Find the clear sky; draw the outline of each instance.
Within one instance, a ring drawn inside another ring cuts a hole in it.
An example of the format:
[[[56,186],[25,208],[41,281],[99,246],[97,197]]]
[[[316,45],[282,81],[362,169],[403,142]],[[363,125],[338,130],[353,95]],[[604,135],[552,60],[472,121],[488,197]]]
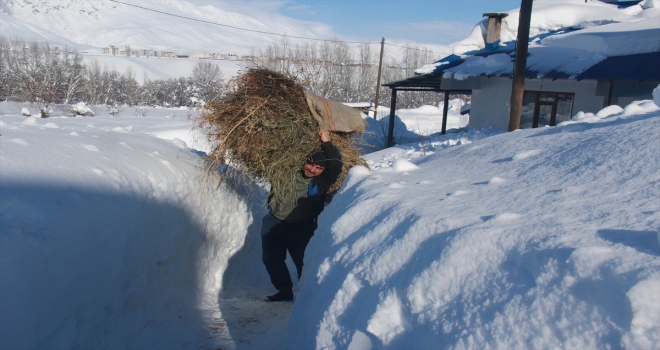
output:
[[[405,40],[423,43],[447,45],[465,38],[476,24],[483,19],[483,13],[492,12],[504,12],[520,7],[521,0],[293,0],[284,2],[278,10],[280,14],[294,18],[322,22],[331,26],[334,32],[341,36],[364,40],[379,41],[382,36],[388,39]]]
[[[198,4],[211,4],[238,12],[250,15],[265,14],[277,14],[295,19],[318,22],[328,25],[339,38],[345,40],[361,40],[377,42],[383,37],[388,41],[406,42],[423,44],[447,45],[465,38],[477,23],[483,19],[483,13],[492,12],[505,12],[520,7],[521,0],[186,0]]]

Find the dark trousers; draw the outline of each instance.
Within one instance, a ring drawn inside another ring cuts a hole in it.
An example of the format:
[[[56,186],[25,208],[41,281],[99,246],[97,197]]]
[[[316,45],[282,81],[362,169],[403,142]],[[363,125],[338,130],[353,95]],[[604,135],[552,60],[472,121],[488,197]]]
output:
[[[267,214],[262,221],[262,228],[261,232],[262,242],[262,259],[274,287],[279,291],[292,290],[293,284],[288,269],[285,262],[287,250],[288,251],[297,269],[298,279],[300,279],[303,266],[304,251],[316,228],[316,223],[312,221],[308,222],[296,223],[283,221],[278,219],[271,214]]]

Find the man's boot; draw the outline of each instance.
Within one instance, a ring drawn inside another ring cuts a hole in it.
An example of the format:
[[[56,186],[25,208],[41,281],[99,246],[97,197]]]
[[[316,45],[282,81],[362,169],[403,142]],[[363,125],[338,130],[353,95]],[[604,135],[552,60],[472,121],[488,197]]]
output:
[[[271,302],[289,301],[293,301],[294,297],[292,290],[286,290],[284,291],[280,291],[277,293],[266,297],[266,301]]]

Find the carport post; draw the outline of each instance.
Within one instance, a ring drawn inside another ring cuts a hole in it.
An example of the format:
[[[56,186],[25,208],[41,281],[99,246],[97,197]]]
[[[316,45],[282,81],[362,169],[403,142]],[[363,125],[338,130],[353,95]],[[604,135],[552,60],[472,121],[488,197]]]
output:
[[[446,134],[446,130],[448,114],[449,94],[448,90],[445,91],[443,110],[443,117],[442,122],[441,135],[445,135]]]
[[[387,148],[391,147],[395,145],[395,143],[393,139],[395,114],[396,104],[397,89],[396,88],[392,88],[392,95],[391,100],[390,115],[388,132],[386,148]]]

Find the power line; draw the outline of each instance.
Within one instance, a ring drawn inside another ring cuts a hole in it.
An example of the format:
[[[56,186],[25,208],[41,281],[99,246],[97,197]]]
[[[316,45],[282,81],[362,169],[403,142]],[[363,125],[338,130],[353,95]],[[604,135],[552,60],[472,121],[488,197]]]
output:
[[[427,49],[423,49],[415,48],[407,46],[403,46],[385,43],[385,45],[390,46],[397,47],[409,50],[423,51],[431,53],[440,54],[446,54],[446,52],[441,53],[439,52],[432,51]]]
[[[291,38],[309,40],[329,42],[349,43],[358,44],[381,44],[378,42],[350,41],[335,40],[329,39],[321,39],[288,35],[264,31],[243,28],[199,19],[175,14],[127,3],[115,0],[109,0],[112,2],[134,7],[166,15],[199,22],[221,26],[234,29],[279,36]],[[402,48],[410,50],[425,51],[437,54],[445,54],[424,49],[420,49],[386,43],[384,45]]]
[[[272,35],[276,35],[291,38],[310,40],[332,42],[357,43],[376,44],[376,42],[370,42],[348,41],[335,40],[327,39],[320,39],[304,37],[294,36],[283,34],[269,32],[250,29],[242,28],[204,20],[183,16],[162,11],[148,8],[137,5],[122,2],[115,0],[109,0],[116,3],[117,3],[142,9],[167,15],[180,18],[201,22],[235,29],[259,33]]]

